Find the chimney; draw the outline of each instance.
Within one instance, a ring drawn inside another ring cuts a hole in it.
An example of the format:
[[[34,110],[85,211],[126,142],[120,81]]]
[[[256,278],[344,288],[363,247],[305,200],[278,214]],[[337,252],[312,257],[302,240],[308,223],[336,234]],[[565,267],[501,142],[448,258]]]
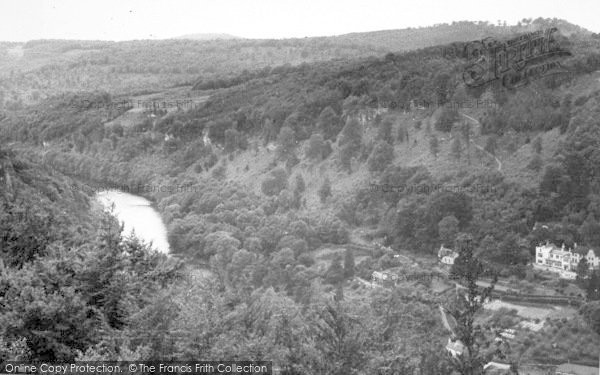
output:
[[[563,241],[561,250],[565,251],[563,250],[565,250],[565,245]]]

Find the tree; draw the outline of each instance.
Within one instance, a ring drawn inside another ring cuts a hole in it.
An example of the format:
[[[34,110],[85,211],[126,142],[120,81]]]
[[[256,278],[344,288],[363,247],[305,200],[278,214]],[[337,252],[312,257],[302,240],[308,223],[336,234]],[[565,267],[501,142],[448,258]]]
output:
[[[343,148],[343,147],[348,146],[352,154],[354,154],[359,151],[362,143],[362,128],[359,121],[355,118],[350,118],[346,123],[340,134],[340,138],[338,142],[338,145]]]
[[[306,187],[302,174],[298,173],[296,176],[295,180],[296,180],[295,190],[299,192],[299,193],[303,193],[305,191]]]
[[[238,143],[238,139],[240,135],[239,132],[234,129],[227,129],[224,134],[225,139],[224,146],[224,151],[228,153],[234,152],[237,147]]]
[[[294,151],[296,147],[296,141],[294,131],[293,129],[287,126],[283,126],[280,131],[277,141],[278,142],[277,155],[279,158],[283,158],[287,159]]]
[[[379,126],[377,135],[377,139],[391,144],[393,143],[392,132],[393,121],[391,117],[387,116],[389,117],[385,117],[381,124]]]
[[[484,265],[473,256],[472,237],[464,234],[458,237],[456,242],[459,255],[451,269],[450,277],[467,286],[463,296],[457,296],[456,301],[444,309],[456,324],[452,331],[453,336],[464,346],[461,354],[449,358],[450,363],[454,369],[462,375],[477,375],[483,373],[483,366],[497,356],[504,359],[506,350],[500,342],[495,342],[486,336],[483,327],[475,324],[475,316],[482,308],[484,303],[491,295],[498,277],[494,276],[489,287],[480,290],[476,282],[485,271]]]
[[[587,296],[588,301],[600,300],[600,273],[598,270],[594,270],[591,274],[588,282],[586,290]]]
[[[436,159],[439,152],[439,143],[437,137],[434,135],[433,134],[430,138],[429,144],[430,148],[430,152],[434,155],[434,159],[435,157]]]
[[[457,137],[456,137],[453,142],[451,146],[451,154],[454,159],[459,160],[460,160],[461,156],[461,148],[462,150],[460,139]]]
[[[393,158],[393,147],[388,142],[380,141],[374,148],[372,152],[367,161],[368,167],[371,172],[383,171],[392,162]]]
[[[288,184],[287,179],[287,173],[281,168],[275,168],[270,174],[261,184],[261,190],[264,194],[268,196],[279,195],[283,189],[287,188]]]
[[[442,111],[435,124],[435,129],[439,131],[448,132],[452,129],[453,124],[459,119],[459,115],[457,109],[444,107]]]
[[[342,123],[339,117],[333,109],[329,106],[326,106],[321,112],[317,120],[317,128],[322,135],[326,139],[332,139],[336,137],[340,131],[342,127]]]
[[[354,153],[352,148],[351,145],[345,145],[340,148],[339,155],[339,157],[342,168],[346,170],[349,173],[353,172],[352,171],[352,158]]]
[[[226,177],[227,167],[227,161],[226,159],[222,159],[221,163],[216,167],[213,169],[212,174],[213,177],[218,180],[222,180]]]
[[[308,159],[319,161],[323,158],[323,151],[325,144],[322,134],[314,133],[310,138],[308,142],[308,146],[306,150],[306,154],[305,154]]]
[[[336,254],[331,263],[325,275],[325,281],[331,284],[336,285],[342,282],[344,278],[345,272],[344,268],[342,266],[342,260],[340,255]]]
[[[580,227],[579,231],[581,234],[585,242],[586,243],[591,246],[596,246],[600,245],[600,223],[597,221],[592,213],[590,213],[584,222]]]
[[[543,161],[540,156],[539,154],[535,154],[527,165],[527,168],[537,172],[539,172],[543,166]]]
[[[451,246],[454,242],[455,238],[458,233],[458,226],[459,222],[454,215],[446,216],[438,223],[438,230],[439,236],[443,243],[447,246]]]
[[[354,256],[353,252],[349,249],[345,249],[344,260],[344,277],[347,278],[351,278],[354,276],[355,270],[355,263]]]
[[[491,154],[494,155],[496,154],[497,144],[497,139],[495,135],[491,135],[487,140],[484,149]]]
[[[541,136],[537,136],[532,143],[532,146],[533,150],[536,154],[540,154],[542,150],[542,140]]]
[[[362,372],[366,362],[363,346],[366,340],[366,333],[359,320],[354,314],[350,314],[349,310],[352,305],[337,301],[334,305],[328,304],[317,311],[315,319],[310,325],[314,334],[314,344],[319,354],[317,368],[311,373],[320,374],[343,375]]]
[[[579,312],[583,317],[587,324],[598,334],[600,334],[600,301],[595,301],[584,304],[580,309]]]
[[[577,278],[580,283],[583,283],[587,277],[589,272],[589,266],[586,258],[582,257],[578,264],[576,268]]]
[[[301,199],[306,187],[304,180],[301,174],[299,172],[296,176],[296,182],[294,190],[294,196],[293,198],[295,208],[299,208],[301,203]]]
[[[398,142],[410,141],[409,140],[409,134],[407,128],[403,125],[402,124],[398,126],[397,131],[397,138]],[[420,124],[420,119],[419,122]]]
[[[331,188],[331,183],[329,179],[329,177],[325,177],[324,181],[319,190],[318,193],[320,197],[321,203],[325,203],[328,197],[332,195]]]

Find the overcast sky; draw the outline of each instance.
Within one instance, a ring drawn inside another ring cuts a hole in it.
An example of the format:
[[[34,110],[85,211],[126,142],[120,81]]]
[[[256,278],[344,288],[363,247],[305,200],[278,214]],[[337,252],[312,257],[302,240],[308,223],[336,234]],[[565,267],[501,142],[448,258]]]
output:
[[[462,20],[485,21],[496,23],[499,19],[513,24],[524,18],[561,18],[595,32],[600,32],[600,0],[498,0],[494,1],[458,0],[336,0],[167,0],[0,0],[0,41],[25,41],[35,39],[95,39],[108,40],[161,39],[194,33],[226,33],[248,38],[281,38],[334,35],[348,33],[423,26]]]

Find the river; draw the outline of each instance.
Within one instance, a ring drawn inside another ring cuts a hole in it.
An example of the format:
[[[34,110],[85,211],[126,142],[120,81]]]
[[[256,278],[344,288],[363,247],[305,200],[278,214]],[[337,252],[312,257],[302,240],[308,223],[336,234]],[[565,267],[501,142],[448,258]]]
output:
[[[167,230],[158,212],[151,206],[151,202],[144,198],[117,190],[107,190],[97,193],[96,198],[104,207],[109,208],[114,202],[114,213],[118,220],[124,223],[124,234],[129,235],[133,229],[137,237],[148,243],[152,242],[152,246],[165,254],[169,253],[169,246],[167,238]]]

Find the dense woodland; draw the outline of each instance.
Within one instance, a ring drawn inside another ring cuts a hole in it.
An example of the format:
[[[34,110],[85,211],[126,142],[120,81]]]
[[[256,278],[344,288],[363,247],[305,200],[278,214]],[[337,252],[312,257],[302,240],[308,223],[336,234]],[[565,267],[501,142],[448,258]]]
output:
[[[563,21],[541,19],[511,28],[465,23],[402,32],[426,33],[425,45],[385,44],[394,34],[379,33],[322,39],[279,41],[172,41],[127,43],[43,41],[28,42],[24,53],[91,50],[70,65],[59,62],[1,78],[0,87],[10,90],[0,122],[0,180],[3,209],[0,215],[0,361],[10,358],[54,360],[95,359],[218,358],[272,360],[290,374],[360,374],[392,369],[407,374],[450,374],[453,362],[441,354],[448,337],[440,322],[437,305],[452,305],[452,296],[433,294],[427,282],[360,293],[354,275],[368,279],[372,271],[404,266],[384,247],[357,262],[349,249],[335,254],[324,268],[311,255],[324,245],[348,245],[355,228],[367,228],[369,238],[422,257],[434,257],[442,243],[463,250],[487,266],[473,277],[501,277],[532,284],[543,281],[528,268],[536,245],[547,240],[581,249],[600,248],[600,130],[600,90],[589,79],[600,67],[600,39]],[[443,54],[449,42],[480,38],[482,32],[497,36],[556,24],[568,34],[572,56],[562,62],[573,75],[541,79],[517,90],[465,87],[462,81],[463,59]],[[212,278],[199,278],[194,267],[157,253],[121,230],[113,218],[94,207],[91,192],[81,192],[81,183],[120,186],[190,186],[182,192],[146,192],[167,224],[171,250],[185,259],[210,266]],[[511,361],[573,361],[594,359],[600,339],[599,275],[581,270],[577,283],[588,301],[571,321],[548,322],[551,328],[530,335],[530,345],[512,349]],[[203,105],[192,110],[148,113],[144,120],[129,125],[118,122],[125,110],[109,106],[123,97],[125,86],[132,91],[188,83],[190,89],[211,95]],[[333,176],[358,176],[360,171],[379,184],[427,189],[448,183],[463,189],[417,194],[401,191],[375,193],[362,186],[346,192]],[[476,112],[481,129],[471,129],[457,110],[431,107],[413,115],[415,103],[449,103],[484,98],[499,105]],[[527,151],[522,175],[475,164],[486,156],[471,146],[473,136],[485,144],[485,152],[505,158]],[[27,107],[19,103],[15,82],[25,91],[56,83],[77,88]],[[415,152],[418,142],[436,162],[447,140],[453,167],[443,172],[400,159]],[[245,163],[245,170],[257,170],[259,188],[250,190],[231,168],[250,155],[263,155],[272,144],[265,170]],[[79,85],[65,80],[65,76],[104,80]],[[544,134],[559,136],[558,144],[546,145]],[[202,49],[207,62],[189,64]],[[152,63],[136,64],[141,56],[152,56]],[[87,101],[98,104],[87,108],[75,104]],[[548,339],[563,336],[557,347]],[[321,171],[313,182],[308,171]],[[209,65],[219,66],[220,71],[207,71]],[[125,76],[139,83],[129,87]],[[99,74],[99,66],[112,74]]]

